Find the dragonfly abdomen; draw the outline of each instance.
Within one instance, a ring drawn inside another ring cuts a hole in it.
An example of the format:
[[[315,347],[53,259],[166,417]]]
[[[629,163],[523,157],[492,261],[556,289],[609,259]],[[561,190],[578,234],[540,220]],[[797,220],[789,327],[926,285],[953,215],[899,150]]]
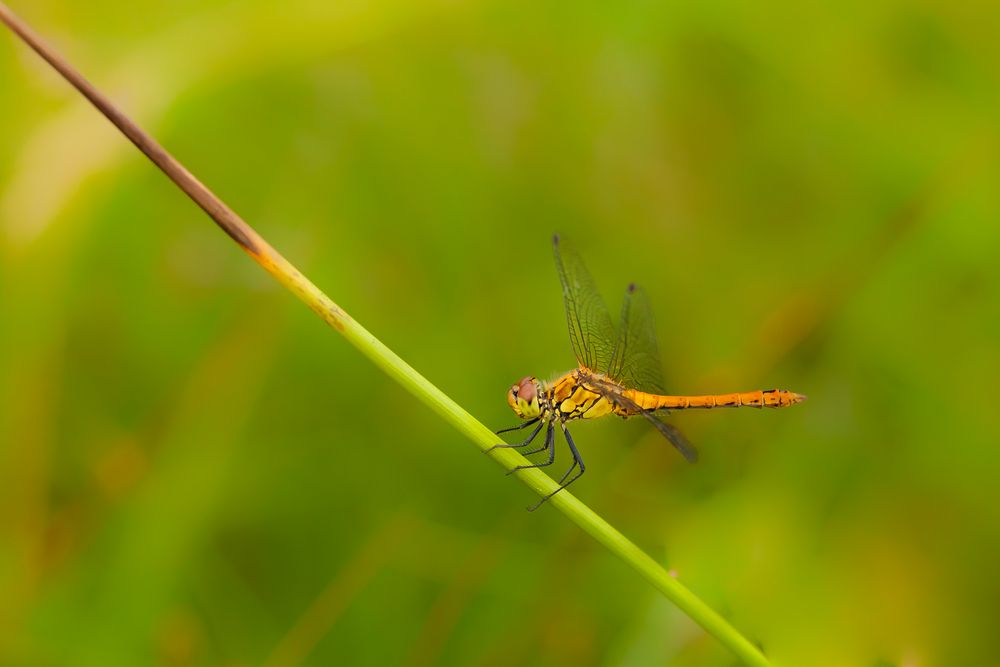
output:
[[[670,409],[674,410],[689,409],[736,408],[738,407],[775,408],[787,407],[805,400],[805,396],[784,390],[772,389],[722,394],[695,396],[676,396],[651,394],[627,389],[624,393],[644,410]]]

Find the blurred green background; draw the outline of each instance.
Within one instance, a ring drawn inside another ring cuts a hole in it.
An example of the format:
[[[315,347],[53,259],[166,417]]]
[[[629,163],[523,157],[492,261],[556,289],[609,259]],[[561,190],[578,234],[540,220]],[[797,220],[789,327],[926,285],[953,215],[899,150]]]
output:
[[[993,385],[1000,374],[1000,136],[1000,10],[959,3],[560,3],[436,0],[430,2],[150,0],[89,2],[12,1],[16,10],[360,322],[494,429],[514,423],[503,394],[522,375],[552,376],[573,366],[549,241],[556,230],[575,240],[614,312],[629,280],[646,285],[657,315],[669,389],[692,394],[779,386],[808,394],[810,402],[786,411],[719,411],[674,417],[702,454],[689,466],[644,424],[614,420],[575,428],[589,472],[573,489],[784,665],[996,665],[1000,651],[1000,411]],[[627,568],[551,508],[527,514],[533,496],[276,285],[72,90],[3,30],[0,58],[0,665],[617,665],[729,666],[733,658]]]

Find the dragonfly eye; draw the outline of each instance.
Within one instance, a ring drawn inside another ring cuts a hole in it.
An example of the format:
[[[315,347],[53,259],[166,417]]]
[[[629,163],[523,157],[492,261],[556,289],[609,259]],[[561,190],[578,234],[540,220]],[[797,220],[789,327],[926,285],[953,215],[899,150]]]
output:
[[[518,395],[526,401],[531,402],[537,398],[538,392],[536,381],[533,377],[528,376],[521,379],[515,392],[515,395]]]
[[[536,417],[540,414],[540,409],[538,397],[538,388],[535,379],[531,377],[525,377],[517,384],[511,387],[507,394],[508,403],[512,410],[521,418],[526,419]]]

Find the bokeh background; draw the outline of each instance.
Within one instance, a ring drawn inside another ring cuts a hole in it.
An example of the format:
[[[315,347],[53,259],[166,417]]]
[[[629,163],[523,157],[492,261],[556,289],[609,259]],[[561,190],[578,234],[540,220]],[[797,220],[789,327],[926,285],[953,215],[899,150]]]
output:
[[[700,448],[701,461],[690,467],[644,424],[613,420],[575,428],[589,471],[573,489],[784,665],[986,665],[1000,660],[1000,410],[995,389],[1000,370],[1000,136],[1000,10],[963,3],[557,3],[510,1],[135,0],[88,3],[36,0],[11,4],[43,34],[366,327],[489,426],[512,424],[503,393],[522,374],[554,375],[573,366],[548,239],[558,230],[578,245],[614,311],[629,280],[646,285],[657,315],[669,388],[686,394],[782,386],[811,396],[792,410],[679,414],[674,420]],[[0,33],[0,665],[505,665],[727,666],[735,660],[621,563],[550,508],[527,514],[533,496],[282,290],[33,54]]]

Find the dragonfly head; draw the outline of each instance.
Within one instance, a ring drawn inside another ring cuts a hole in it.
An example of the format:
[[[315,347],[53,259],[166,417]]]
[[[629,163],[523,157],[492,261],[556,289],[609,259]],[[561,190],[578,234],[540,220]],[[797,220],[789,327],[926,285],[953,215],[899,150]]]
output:
[[[541,387],[536,378],[529,376],[523,378],[509,390],[507,397],[508,403],[517,416],[523,419],[532,419],[538,417],[540,413],[540,404],[539,399],[541,392]]]

